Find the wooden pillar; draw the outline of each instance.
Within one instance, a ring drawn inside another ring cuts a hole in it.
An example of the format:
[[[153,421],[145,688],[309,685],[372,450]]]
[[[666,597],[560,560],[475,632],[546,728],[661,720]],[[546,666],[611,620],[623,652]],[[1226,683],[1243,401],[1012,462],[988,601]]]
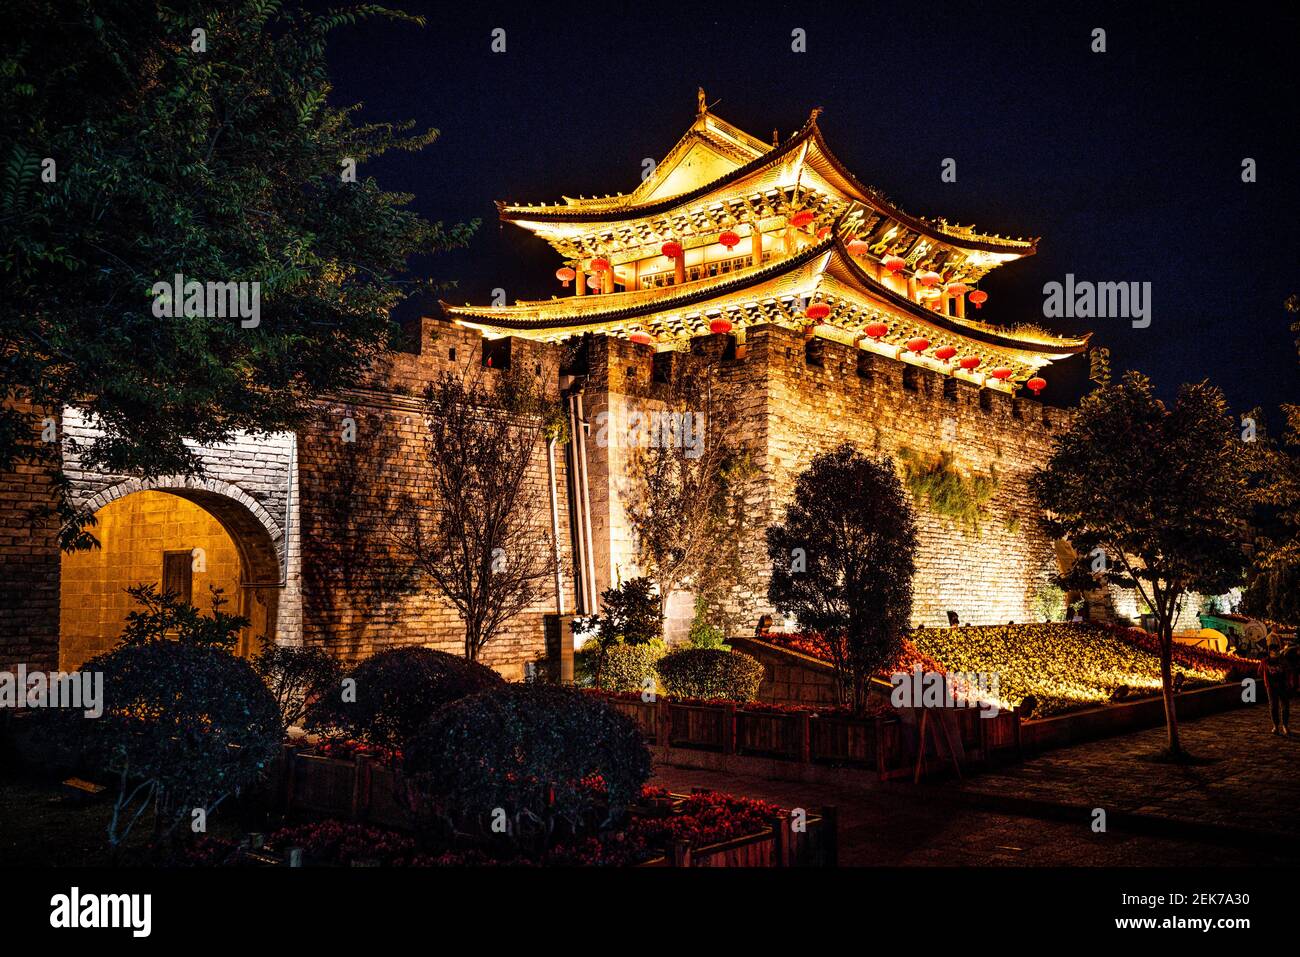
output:
[[[601,273],[601,278],[602,292],[608,294],[614,292],[614,274],[612,266]]]
[[[682,253],[674,259],[674,267],[675,283],[679,285],[685,283],[686,279],[685,266],[685,249],[683,248]]]
[[[575,296],[581,296],[585,295],[587,291],[586,286],[586,275],[580,265],[576,270],[575,282]]]
[[[965,295],[954,297],[955,311],[956,318],[965,318]]]
[[[753,225],[751,233],[751,253],[753,260],[753,265],[757,267],[762,264],[762,234],[757,225]]]

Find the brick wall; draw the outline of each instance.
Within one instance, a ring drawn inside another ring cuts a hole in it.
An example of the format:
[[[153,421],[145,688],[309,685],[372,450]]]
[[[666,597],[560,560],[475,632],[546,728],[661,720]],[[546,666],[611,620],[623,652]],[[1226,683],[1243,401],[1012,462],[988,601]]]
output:
[[[480,370],[482,345],[479,333],[427,320],[422,327],[419,354],[395,354],[367,387],[322,404],[319,415],[298,435],[305,593],[303,641],[320,645],[347,660],[356,660],[387,648],[419,644],[458,654],[464,653],[464,628],[456,612],[413,567],[410,559],[388,533],[405,496],[428,503],[427,458],[420,391],[442,371]],[[552,584],[548,581],[546,598],[514,621],[482,651],[480,659],[511,677],[521,677],[525,663],[546,658],[543,616],[556,610]],[[572,558],[563,450],[557,447],[555,459],[566,611],[573,611]],[[516,340],[511,345],[511,365],[534,372],[541,365],[547,386],[555,391],[559,353],[554,348]],[[549,491],[545,447],[541,446],[528,475],[528,501],[550,536]],[[348,419],[355,425],[355,441],[343,442]],[[485,369],[488,378],[500,373]]]
[[[164,553],[202,549],[202,563],[192,571],[192,602],[206,612],[210,607],[210,587],[222,589],[226,613],[244,613],[240,557],[232,539],[212,515],[199,506],[177,496],[155,491],[145,491],[117,500],[99,511],[95,532],[102,548],[68,554],[62,562],[60,669],[67,671],[78,669],[84,661],[113,647],[121,633],[127,612],[138,607],[126,592],[127,587],[148,583],[162,587]]]
[[[903,446],[929,455],[945,449],[963,474],[996,472],[999,482],[978,535],[918,504],[918,572],[914,582],[914,623],[929,625],[947,624],[946,610],[955,610],[964,622],[987,623],[1027,620],[1038,573],[1055,567],[1054,548],[1037,523],[1037,509],[1026,482],[1030,471],[1046,460],[1054,433],[1067,425],[1069,412],[988,390],[886,357],[869,356],[860,375],[858,349],[821,339],[821,366],[806,362],[804,339],[794,332],[770,325],[749,329],[744,357],[721,365],[720,385],[741,418],[737,437],[762,470],[745,491],[749,521],[742,549],[746,575],[725,610],[748,631],[760,615],[773,612],[765,597],[770,573],[764,537],[765,527],[780,520],[797,476],[817,454],[849,440],[868,452],[896,457]],[[620,340],[598,340],[603,362],[594,362],[589,407],[614,407],[627,402],[645,403],[639,383],[650,381],[652,352]],[[609,506],[602,546],[613,569],[634,566],[628,532],[618,509]],[[703,348],[721,350],[726,339],[713,336]]]
[[[54,516],[38,514],[51,503],[51,480],[46,467],[35,457],[20,458],[12,472],[0,474],[0,670],[9,670],[24,663],[33,669],[52,670],[57,666],[59,627],[59,572],[58,525]],[[16,402],[12,405],[31,419],[33,447],[40,441],[43,416],[28,404]]]

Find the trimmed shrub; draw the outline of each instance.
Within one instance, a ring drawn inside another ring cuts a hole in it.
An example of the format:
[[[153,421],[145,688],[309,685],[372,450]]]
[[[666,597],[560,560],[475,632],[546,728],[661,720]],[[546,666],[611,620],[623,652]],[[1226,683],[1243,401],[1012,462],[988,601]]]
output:
[[[598,698],[570,688],[538,684],[504,684],[447,706],[428,721],[406,750],[404,771],[426,811],[433,811],[459,830],[492,835],[496,808],[505,811],[511,843],[543,845],[554,836],[557,823],[565,822],[572,834],[617,824],[651,772],[651,757],[634,722]]]
[[[341,686],[342,666],[337,658],[320,648],[306,647],[285,647],[269,644],[250,662],[276,700],[286,726],[292,726],[304,718],[311,703],[323,697],[335,694]]]
[[[86,719],[81,711],[49,711],[48,732],[80,757],[81,765],[115,778],[118,789],[108,830],[110,844],[116,849],[126,840],[138,819],[151,813],[155,840],[169,835],[198,808],[210,811],[229,797],[259,782],[276,756],[285,732],[277,703],[248,662],[211,644],[152,641],[119,647],[86,663],[81,671],[103,677],[103,715]]]
[[[594,659],[588,668],[593,674],[596,686],[602,690],[618,692],[641,691],[655,687],[656,663],[666,652],[661,640],[639,644],[616,643],[602,648],[597,646],[592,652]]]
[[[503,679],[490,668],[464,658],[418,646],[381,652],[359,663],[348,675],[355,683],[355,701],[343,701],[340,689],[314,703],[308,710],[306,724],[309,729],[348,737],[391,751],[401,750],[433,713],[445,704],[503,684]]]
[[[685,648],[667,654],[656,663],[657,672],[668,694],[680,698],[721,699],[743,702],[755,701],[763,673],[763,666],[752,656],[736,651],[723,651],[715,649]]]

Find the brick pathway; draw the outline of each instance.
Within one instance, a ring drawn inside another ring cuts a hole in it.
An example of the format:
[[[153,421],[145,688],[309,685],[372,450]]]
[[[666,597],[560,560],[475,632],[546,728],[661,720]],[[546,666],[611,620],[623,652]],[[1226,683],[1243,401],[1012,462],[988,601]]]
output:
[[[1258,706],[1218,714],[1179,725],[1184,748],[1207,764],[1173,765],[1149,760],[1151,754],[1164,745],[1165,731],[1161,728],[1051,751],[1029,761],[970,778],[958,787],[967,794],[997,797],[1007,795],[1061,805],[1091,808],[1206,826],[1280,833],[1300,839],[1300,734],[1286,738],[1270,735],[1267,708]]]
[[[1189,768],[1158,764],[1141,760],[1159,745],[1162,731],[1150,731],[1055,751],[1021,765],[991,772],[965,781],[920,787],[898,782],[869,789],[779,781],[700,770],[656,766],[655,784],[679,790],[706,787],[767,799],[788,807],[839,807],[842,865],[1231,865],[1300,863],[1297,847],[1241,834],[1217,834],[1187,829],[1183,822],[1196,819],[1300,835],[1300,739],[1286,740],[1267,735],[1266,712],[1257,707],[1205,718],[1183,726],[1186,747],[1216,762]],[[1104,806],[1113,817],[1105,834],[1091,832],[1089,810]],[[1151,816],[1158,827],[1149,828],[1114,819],[1132,811]],[[1017,798],[1045,803],[1029,812],[1013,803]]]

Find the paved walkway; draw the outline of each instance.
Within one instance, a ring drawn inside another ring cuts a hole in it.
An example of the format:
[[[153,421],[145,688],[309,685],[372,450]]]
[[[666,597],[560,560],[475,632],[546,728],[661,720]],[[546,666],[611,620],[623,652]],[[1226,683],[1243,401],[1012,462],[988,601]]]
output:
[[[1186,748],[1214,762],[1186,768],[1144,760],[1161,745],[1163,730],[1154,730],[1054,751],[1025,763],[957,782],[917,787],[902,782],[864,788],[779,781],[700,770],[657,766],[654,783],[678,790],[706,787],[767,799],[788,807],[838,806],[840,814],[840,858],[843,865],[1231,865],[1300,863],[1300,847],[1255,832],[1270,831],[1283,836],[1300,835],[1300,739],[1280,739],[1267,734],[1267,712],[1257,707],[1209,717],[1183,726]],[[1091,831],[1091,808],[1107,807],[1109,830],[1099,834]],[[1218,824],[1224,828],[1189,826],[1188,822]]]
[[[1300,728],[1294,738],[1270,735],[1268,713],[1263,705],[1218,714],[1179,725],[1184,749],[1206,763],[1174,765],[1149,759],[1166,742],[1164,727],[1048,752],[1025,763],[971,777],[960,785],[961,791],[974,795],[997,797],[1007,796],[1074,807],[1107,809],[1108,814],[1135,815],[1181,824],[1276,833],[1300,839]]]

